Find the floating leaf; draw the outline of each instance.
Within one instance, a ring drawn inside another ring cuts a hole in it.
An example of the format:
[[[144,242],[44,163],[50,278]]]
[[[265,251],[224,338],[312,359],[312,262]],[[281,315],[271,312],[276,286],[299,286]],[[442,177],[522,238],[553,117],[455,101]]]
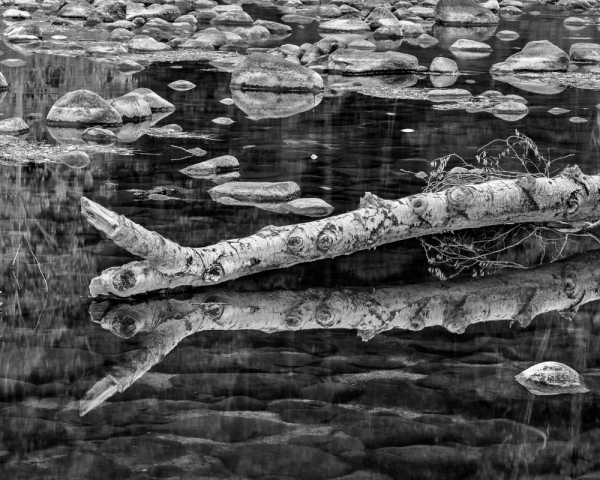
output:
[[[235,122],[229,118],[225,117],[219,117],[212,120],[212,122],[213,122],[220,125],[229,125]]]

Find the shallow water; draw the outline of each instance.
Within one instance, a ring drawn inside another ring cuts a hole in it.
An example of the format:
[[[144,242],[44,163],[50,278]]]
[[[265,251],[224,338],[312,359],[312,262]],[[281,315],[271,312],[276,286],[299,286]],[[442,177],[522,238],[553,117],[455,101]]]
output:
[[[561,25],[567,13],[551,6],[527,3],[522,17],[503,20],[497,28],[473,33],[473,38],[490,44],[495,51],[485,59],[456,59],[463,73],[453,85],[476,94],[492,89],[526,98],[531,113],[514,123],[483,113],[432,110],[431,103],[381,99],[327,90],[321,102],[309,109],[311,98],[230,92],[229,74],[202,63],[158,64],[130,76],[90,59],[27,54],[6,47],[1,59],[20,58],[27,63],[19,68],[0,67],[12,87],[0,105],[2,117],[23,116],[31,127],[28,139],[70,145],[79,141],[73,131],[47,128],[43,120],[54,102],[65,93],[84,87],[111,99],[143,86],[152,89],[178,108],[156,125],[176,124],[205,139],[170,139],[146,137],[130,126],[121,131],[118,146],[132,149],[131,155],[97,154],[83,170],[52,163],[0,167],[2,278],[0,338],[0,478],[122,479],[177,478],[214,478],[309,479],[347,477],[352,479],[473,478],[596,478],[598,474],[600,336],[597,301],[584,304],[571,322],[554,312],[540,315],[526,328],[508,320],[471,324],[461,336],[434,325],[417,332],[394,328],[363,343],[354,330],[335,328],[275,332],[250,322],[260,302],[281,301],[273,291],[360,287],[373,296],[384,287],[433,282],[420,242],[406,241],[347,256],[238,279],[208,292],[212,299],[238,292],[257,292],[234,323],[206,329],[182,339],[165,358],[131,386],[81,418],[78,403],[87,390],[140,350],[145,356],[156,336],[173,340],[176,326],[151,324],[152,312],[197,312],[192,295],[149,298],[133,304],[121,327],[129,332],[134,311],[149,327],[134,336],[118,329],[119,337],[97,323],[123,305],[90,302],[88,283],[104,269],[130,261],[132,257],[86,223],[80,214],[79,200],[83,195],[183,245],[199,246],[248,235],[267,225],[286,225],[306,221],[305,217],[214,203],[206,192],[215,184],[185,176],[179,170],[205,159],[227,154],[238,157],[244,181],[296,181],[305,197],[319,197],[335,207],[335,214],[353,210],[366,191],[391,200],[421,191],[424,183],[402,170],[429,172],[431,160],[452,153],[471,160],[481,146],[520,130],[556,159],[556,169],[576,162],[586,174],[596,174],[600,144],[599,91],[568,88],[552,95],[531,92],[491,79],[489,68],[532,40],[547,39],[566,50],[576,41],[600,42],[600,34],[594,25],[573,32]],[[541,397],[530,394],[512,378],[530,365],[547,360],[563,362],[584,374],[589,394]],[[404,39],[398,50],[416,55],[423,65],[440,55],[453,57],[446,48],[465,33],[436,26],[431,33],[441,42],[427,50]],[[171,201],[137,200],[130,189],[148,190],[157,187],[176,190]],[[314,42],[319,38],[315,23],[295,31],[284,43]],[[255,17],[279,20],[281,10],[250,5],[244,8]],[[596,248],[592,240],[582,239],[565,247],[568,255]],[[180,93],[166,86],[180,78],[196,83],[197,88]],[[514,251],[513,257],[534,262],[540,253],[526,246]],[[505,43],[492,35],[506,29],[518,31],[520,39]],[[205,157],[176,160],[186,153],[176,147],[205,149]],[[553,106],[571,110],[558,117],[547,113]],[[211,121],[224,116],[236,122],[223,127]],[[431,87],[431,79],[424,77],[415,86]],[[570,116],[584,117],[588,123],[570,123]],[[384,79],[391,84],[407,81],[399,76]],[[218,101],[231,96],[237,103],[227,106]],[[94,36],[94,32],[67,32],[71,35]]]

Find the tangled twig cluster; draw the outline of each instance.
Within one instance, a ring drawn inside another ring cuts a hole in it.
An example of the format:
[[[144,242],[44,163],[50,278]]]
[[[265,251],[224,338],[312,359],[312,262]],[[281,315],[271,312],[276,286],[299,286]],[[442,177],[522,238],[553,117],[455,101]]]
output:
[[[528,268],[535,264],[556,260],[562,257],[566,247],[575,237],[588,236],[600,241],[591,231],[566,224],[531,224],[504,225],[450,232],[420,238],[430,265],[429,272],[443,280],[462,274],[480,276],[492,274],[503,268]],[[495,140],[481,148],[476,156],[476,165],[472,165],[456,154],[448,155],[435,160],[430,164],[435,169],[428,175],[422,172],[416,175],[426,181],[425,192],[437,192],[457,185],[481,183],[498,179],[516,179],[528,175],[539,177],[551,177],[556,173],[552,168],[553,163],[566,157],[551,159],[543,155],[532,140],[516,130],[513,135],[504,140]],[[460,165],[449,169],[457,160]]]

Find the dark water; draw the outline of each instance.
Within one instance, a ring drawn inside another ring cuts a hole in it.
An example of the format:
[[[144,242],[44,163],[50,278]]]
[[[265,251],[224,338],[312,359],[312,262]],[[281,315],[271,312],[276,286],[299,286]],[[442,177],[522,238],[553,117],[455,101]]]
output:
[[[431,160],[453,152],[471,160],[482,145],[520,130],[554,158],[574,154],[556,163],[557,169],[576,162],[586,174],[598,174],[600,92],[567,88],[554,95],[531,93],[492,79],[487,73],[491,64],[499,62],[531,40],[548,39],[567,51],[572,42],[600,40],[595,26],[572,32],[561,24],[567,13],[550,6],[527,3],[522,17],[503,19],[497,30],[516,30],[522,37],[510,43],[496,39],[494,29],[476,32],[473,38],[490,44],[495,51],[486,59],[456,59],[463,74],[454,85],[477,94],[490,89],[526,98],[531,112],[518,122],[506,122],[489,114],[433,110],[430,103],[377,99],[353,93],[326,93],[315,108],[281,118],[255,118],[270,105],[244,112],[261,97],[236,98],[237,105],[226,106],[218,101],[230,97],[229,74],[200,63],[156,64],[132,76],[88,59],[29,55],[5,47],[3,58],[24,58],[26,66],[0,69],[12,86],[0,107],[2,117],[23,116],[32,127],[28,138],[70,145],[69,132],[48,130],[43,120],[55,101],[69,91],[85,87],[109,99],[141,87],[150,88],[178,107],[157,125],[177,123],[186,131],[206,135],[206,140],[154,138],[132,134],[117,146],[135,149],[134,155],[94,155],[85,170],[52,163],[0,167],[2,278],[0,338],[0,478],[96,479],[205,478],[317,479],[343,477],[354,480],[475,478],[538,479],[600,478],[599,446],[600,338],[597,301],[583,305],[571,322],[554,312],[540,315],[526,328],[507,320],[470,325],[461,336],[434,325],[417,332],[401,329],[386,331],[363,343],[354,330],[320,329],[267,332],[242,312],[236,324],[204,329],[185,338],[145,376],[82,418],[78,402],[89,388],[139,353],[150,352],[155,338],[174,339],[173,324],[152,325],[152,312],[191,312],[199,309],[190,296],[150,298],[130,305],[123,327],[132,329],[127,317],[148,323],[138,335],[115,335],[97,323],[119,305],[90,302],[87,286],[103,269],[129,262],[133,258],[87,224],[79,213],[79,200],[83,195],[184,245],[199,246],[253,233],[264,226],[304,222],[304,217],[217,204],[206,193],[214,184],[184,176],[179,170],[198,161],[228,154],[238,158],[244,181],[296,181],[305,196],[323,198],[340,213],[354,209],[365,192],[396,199],[420,191],[422,183],[401,170],[429,171]],[[271,291],[322,288],[399,286],[433,281],[420,242],[407,241],[348,256],[243,278],[220,286],[227,292],[258,292],[257,302],[265,301]],[[584,374],[590,393],[541,397],[527,393],[512,377],[535,363],[551,360],[565,363]],[[452,57],[446,48],[463,33],[437,27],[431,32],[441,43],[425,50],[405,39],[398,50],[416,55],[423,65],[440,55]],[[176,188],[178,201],[137,201],[129,189]],[[315,42],[319,37],[314,26],[296,30],[286,43]],[[252,16],[277,20],[282,14],[275,8],[247,6]],[[173,146],[208,150],[202,159],[175,160],[184,153]],[[173,91],[166,85],[181,78],[198,85],[186,93]],[[590,239],[567,245],[568,255],[597,247]],[[520,259],[536,258],[538,252],[522,247],[513,254]],[[554,116],[546,112],[554,106],[571,110],[568,115]],[[236,122],[226,127],[211,122],[216,117],[228,117]],[[569,123],[570,116],[584,117],[588,123]],[[416,86],[431,87],[430,79],[422,78]]]

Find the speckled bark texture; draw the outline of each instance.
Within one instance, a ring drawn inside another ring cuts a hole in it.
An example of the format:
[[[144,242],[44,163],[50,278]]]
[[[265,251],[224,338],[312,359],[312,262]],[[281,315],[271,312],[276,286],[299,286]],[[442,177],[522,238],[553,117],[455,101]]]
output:
[[[445,191],[415,195],[396,201],[383,200],[369,193],[362,199],[359,209],[333,217],[307,223],[281,227],[269,226],[248,237],[224,241],[202,248],[183,247],[83,197],[81,202],[83,215],[93,225],[104,232],[117,244],[145,260],[106,270],[90,284],[91,295],[112,294],[122,297],[175,287],[209,285],[267,270],[349,254],[395,241],[448,231],[509,223],[566,222],[574,226],[600,217],[600,176],[586,176],[575,166],[566,168],[559,176],[552,178],[527,176],[516,180],[499,180],[473,185],[457,186]]]

